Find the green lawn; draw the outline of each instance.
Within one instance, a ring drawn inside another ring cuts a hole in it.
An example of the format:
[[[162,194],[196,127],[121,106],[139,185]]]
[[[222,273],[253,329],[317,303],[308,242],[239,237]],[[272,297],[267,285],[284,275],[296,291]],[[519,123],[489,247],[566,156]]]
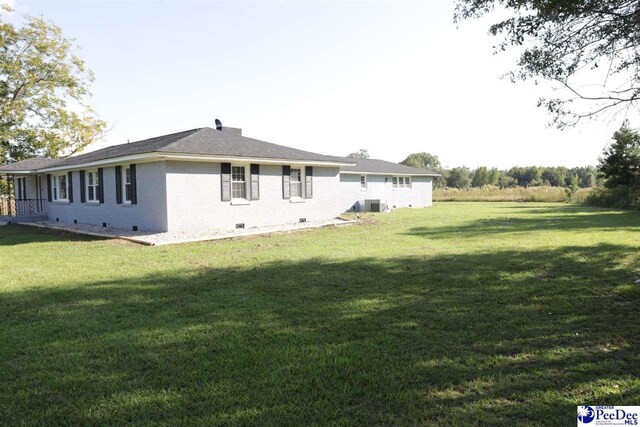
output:
[[[640,278],[640,213],[557,204],[495,203],[441,203],[429,209],[404,210],[370,217],[360,225],[254,238],[163,247],[147,247],[119,241],[93,239],[17,226],[0,226],[0,424],[219,424],[286,425],[319,424],[357,425],[476,424],[491,425],[538,424],[575,425],[577,404],[638,404],[640,400],[640,284],[633,283]]]

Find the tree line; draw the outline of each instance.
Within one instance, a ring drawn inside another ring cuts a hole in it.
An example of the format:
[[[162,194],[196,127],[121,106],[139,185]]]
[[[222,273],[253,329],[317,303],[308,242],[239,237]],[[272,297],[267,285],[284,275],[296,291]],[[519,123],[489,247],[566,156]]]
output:
[[[443,168],[437,156],[426,152],[410,154],[401,164],[436,171],[443,175],[434,181],[434,188],[450,188],[467,189],[473,187],[495,186],[501,188],[546,186],[567,188],[572,195],[578,188],[594,188],[585,201],[590,204],[612,207],[640,207],[640,131],[631,128],[629,123],[625,121],[621,128],[614,133],[612,143],[604,150],[597,167],[592,166],[568,168],[560,166],[556,167],[518,166],[503,170],[482,166],[472,170],[466,167]]]
[[[436,155],[422,152],[411,154],[400,163],[404,165],[427,169],[439,172],[442,176],[434,181],[434,188],[452,188],[465,189],[473,187],[495,186],[501,188],[541,186],[587,188],[596,186],[598,179],[598,170],[593,166],[568,168],[563,166],[551,167],[527,166],[516,166],[509,169],[501,169],[482,166],[472,169],[465,166],[450,168],[444,168]]]

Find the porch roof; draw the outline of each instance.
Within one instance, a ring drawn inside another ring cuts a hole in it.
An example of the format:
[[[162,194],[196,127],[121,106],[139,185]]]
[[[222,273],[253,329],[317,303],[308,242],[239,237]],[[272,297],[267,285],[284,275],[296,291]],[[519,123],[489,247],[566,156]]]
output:
[[[35,173],[39,169],[51,166],[60,161],[60,159],[54,159],[38,157],[32,158],[17,162],[3,165],[0,165],[0,175],[23,174]]]

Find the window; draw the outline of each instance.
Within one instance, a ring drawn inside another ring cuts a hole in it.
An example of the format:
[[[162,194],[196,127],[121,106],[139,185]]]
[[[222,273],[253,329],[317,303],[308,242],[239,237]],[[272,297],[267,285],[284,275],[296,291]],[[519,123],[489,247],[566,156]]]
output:
[[[392,181],[393,188],[411,188],[411,181],[410,177],[397,177],[393,176]]]
[[[123,168],[123,172],[124,178],[123,176],[124,196],[124,202],[127,203],[131,203],[132,197],[131,174],[131,170],[129,166],[124,166]]]
[[[87,171],[86,178],[86,187],[87,201],[92,202],[98,202],[98,196],[99,176],[97,170],[91,170]]]
[[[295,169],[291,168],[290,171],[290,187],[291,197],[294,198],[294,197],[301,198],[302,196],[302,182],[301,177],[302,179],[301,169]]]
[[[360,178],[360,182],[361,190],[366,190],[367,188],[367,178],[365,175],[361,175]]]
[[[60,175],[53,175],[53,201],[68,201],[67,194],[67,174],[62,174]]]
[[[232,199],[246,199],[246,187],[245,166],[232,166],[231,176],[232,186]]]

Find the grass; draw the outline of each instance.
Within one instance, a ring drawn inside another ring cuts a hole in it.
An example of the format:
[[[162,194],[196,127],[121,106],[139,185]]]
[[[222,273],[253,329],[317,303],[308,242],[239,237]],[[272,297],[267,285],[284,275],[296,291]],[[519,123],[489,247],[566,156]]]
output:
[[[574,424],[577,404],[630,405],[640,402],[640,284],[640,213],[558,204],[490,203],[445,203],[429,209],[404,210],[368,217],[360,225],[221,242],[156,247],[52,233],[21,226],[0,227],[1,264],[0,297],[0,425],[113,424],[372,425],[455,425]]]
[[[434,189],[433,196],[434,201],[457,201],[476,202],[480,201],[501,202],[517,201],[522,202],[562,202],[569,201],[569,196],[566,189],[562,187],[539,186],[533,187],[525,187],[503,188],[492,186],[487,186],[483,187],[475,187],[462,190],[455,188]],[[576,202],[583,201],[587,194],[593,189],[587,188],[578,190],[571,201]]]

